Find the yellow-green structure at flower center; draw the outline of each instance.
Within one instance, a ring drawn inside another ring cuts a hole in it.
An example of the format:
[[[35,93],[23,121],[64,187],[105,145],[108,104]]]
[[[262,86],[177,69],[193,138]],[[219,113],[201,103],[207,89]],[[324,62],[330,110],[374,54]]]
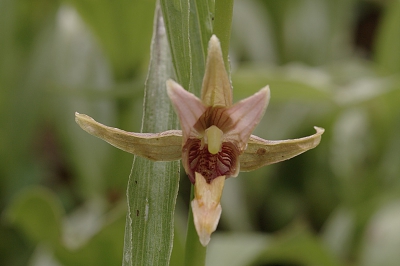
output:
[[[209,183],[217,177],[222,176],[230,177],[229,176],[237,175],[239,152],[235,146],[228,142],[222,142],[222,131],[215,126],[211,126],[209,131],[206,132],[203,142],[207,141],[208,143],[202,148],[202,140],[188,140],[187,144],[183,147],[183,153],[187,155],[187,162],[189,166],[189,170],[186,171],[192,183],[195,183],[195,172],[200,173],[205,179]]]
[[[207,144],[209,153],[213,154],[217,154],[221,149],[222,143],[222,137],[223,133],[219,128],[214,125],[213,125],[206,130],[205,141]]]
[[[266,165],[289,159],[317,146],[325,129],[315,127],[317,132],[313,135],[304,138],[276,141],[265,140],[251,134],[261,119],[270,100],[270,91],[268,86],[251,96],[232,105],[232,88],[224,65],[219,41],[216,36],[212,36],[209,43],[206,68],[202,86],[201,99],[183,89],[179,84],[172,80],[166,81],[167,93],[180,120],[181,130],[173,130],[157,133],[140,133],[128,132],[100,124],[90,117],[76,112],[76,122],[87,132],[102,139],[123,150],[156,161],[169,161],[181,159],[185,170],[195,187],[194,199],[191,204],[193,212],[195,226],[201,243],[205,246],[210,241],[210,237],[217,227],[222,210],[220,200],[226,178],[238,176],[239,171],[250,171]]]
[[[200,173],[209,184],[214,179],[220,176],[236,176],[239,167],[238,162],[239,150],[234,143],[228,142],[224,139],[224,130],[227,130],[228,126],[232,121],[229,117],[225,115],[225,108],[221,107],[208,107],[201,117],[199,119],[194,126],[194,128],[202,137],[189,137],[184,145],[182,150],[183,156],[183,162],[186,171],[192,183],[195,183],[195,172]]]

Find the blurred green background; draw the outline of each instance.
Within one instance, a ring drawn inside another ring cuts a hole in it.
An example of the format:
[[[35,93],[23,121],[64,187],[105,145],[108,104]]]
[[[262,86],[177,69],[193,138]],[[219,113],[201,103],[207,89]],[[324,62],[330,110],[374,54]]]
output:
[[[324,127],[326,131],[319,147],[296,158],[230,179],[226,184],[222,201],[223,213],[218,230],[213,236],[208,251],[208,265],[266,265],[271,266],[302,265],[399,265],[400,251],[400,0],[235,0],[230,57],[235,100],[242,99],[269,83],[272,97],[266,113],[255,134],[267,139],[297,138],[312,134],[314,125]],[[130,131],[140,131],[143,91],[148,64],[155,0],[92,1],[88,0],[0,0],[0,265],[121,265],[125,219],[126,185],[134,156],[118,150],[82,131],[74,122],[74,112],[86,113],[102,123]],[[184,239],[190,188],[189,180],[182,174],[176,214],[176,227],[173,260],[178,264]]]

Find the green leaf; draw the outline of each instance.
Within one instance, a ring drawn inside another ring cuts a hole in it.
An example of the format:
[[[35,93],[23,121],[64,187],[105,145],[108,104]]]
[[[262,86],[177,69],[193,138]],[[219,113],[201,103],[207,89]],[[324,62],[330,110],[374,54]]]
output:
[[[149,0],[145,1],[141,0],[123,1],[102,1],[80,0],[67,0],[74,5],[84,19],[90,26],[99,39],[111,62],[117,79],[129,78],[134,70],[139,67],[147,57],[147,47],[149,47],[149,42],[152,24],[152,17],[155,4],[155,0]]]
[[[66,266],[73,265],[116,265],[121,263],[121,256],[125,208],[125,205],[119,205],[106,215],[102,215],[103,211],[99,212],[93,209],[93,205],[87,205],[90,209],[88,210],[83,207],[79,215],[72,215],[69,217],[63,217],[64,211],[56,195],[49,190],[42,187],[32,187],[32,188],[22,191],[11,204],[6,211],[5,216],[7,221],[18,228],[34,245],[44,244],[50,247],[55,256],[59,262]],[[67,226],[62,226],[62,221],[65,222],[69,219],[74,221],[80,225],[71,227],[76,233],[87,225],[88,218],[92,219],[90,225],[92,229],[90,233],[87,230],[81,231],[78,239],[73,237],[71,230],[67,230]],[[93,219],[96,219],[96,224],[93,223]]]
[[[189,34],[190,48],[190,62],[191,66],[190,79],[190,86],[184,88],[193,92],[199,96],[205,69],[205,65],[207,54],[208,43],[210,39],[213,27],[212,22],[214,8],[213,1],[207,0],[190,0]]]
[[[400,231],[399,227],[400,217],[399,199],[398,198],[388,202],[385,202],[371,218],[365,231],[363,238],[363,244],[360,251],[360,265],[367,266],[378,265],[393,266],[398,265],[400,258],[399,250],[400,240]]]
[[[63,211],[59,201],[53,193],[46,189],[37,187],[33,187],[28,190],[24,190],[20,194],[12,203],[8,208],[6,212],[6,216],[10,222],[14,224],[27,235],[29,239],[35,243],[45,241],[54,245],[58,242],[61,236],[61,218]]]
[[[228,72],[230,68],[228,58],[230,40],[231,32],[232,21],[233,9],[233,0],[216,0],[215,5],[215,19],[213,32],[219,39],[221,43],[221,48],[225,64],[225,68],[226,68]]]
[[[293,263],[296,265],[301,265],[316,266],[320,265],[329,266],[336,266],[341,265],[325,247],[322,242],[308,231],[300,228],[294,228],[294,230],[290,230],[284,234],[282,234],[271,242],[271,245],[267,246],[255,260],[249,265],[258,265],[272,263],[280,264],[289,263]]]
[[[330,74],[317,69],[304,66],[289,66],[280,68],[258,67],[247,66],[238,69],[232,74],[232,78],[235,90],[234,98],[237,99],[244,98],[259,90],[264,86],[269,85],[271,90],[271,96],[274,101],[280,100],[286,102],[290,99],[295,98],[307,102],[321,102],[328,103],[332,102],[332,92],[333,85],[330,80],[331,79]]]
[[[70,237],[68,242],[65,237],[58,245],[52,246],[55,256],[60,263],[65,266],[90,265],[102,266],[115,265],[121,265],[122,260],[121,251],[123,248],[123,242],[125,218],[125,214],[126,204],[121,204],[113,208],[113,210],[104,215],[101,204],[99,212],[92,202],[84,206],[74,214],[66,218],[72,225],[70,229],[65,231],[65,236]],[[91,229],[88,230],[87,226],[91,226]],[[80,234],[77,238],[75,234]],[[75,231],[73,235],[71,231]]]
[[[376,59],[377,63],[381,65],[384,69],[390,72],[400,72],[400,52],[399,54],[400,46],[400,1],[392,1],[387,4],[386,14],[382,22],[379,34],[378,35],[376,49]]]
[[[126,221],[124,246],[123,265],[168,265],[171,255],[173,241],[174,219],[174,212],[179,182],[179,162],[153,162],[139,157],[135,157],[127,188],[128,202],[128,212]],[[146,84],[142,132],[160,132],[177,127],[177,120],[166,92],[166,80],[172,76],[173,71],[169,49],[162,16],[160,8],[157,6],[155,15],[153,36],[151,50],[151,59],[148,77]]]
[[[164,20],[172,56],[173,63],[177,80],[185,89],[189,88],[191,77],[191,59],[189,37],[189,16],[190,12],[189,7],[189,1],[185,0],[176,0],[172,1],[164,0],[160,0],[161,4]]]
[[[350,255],[351,249],[351,245],[354,237],[356,214],[352,210],[348,208],[340,207],[330,215],[329,219],[325,222],[322,234],[322,239],[326,245],[337,257],[341,257],[343,258]]]
[[[205,61],[207,53],[207,45],[212,33],[212,22],[214,10],[213,1],[179,0],[169,1],[161,0],[161,4],[164,16],[167,33],[170,45],[173,62],[177,80],[184,88],[200,96],[200,93],[205,66]]]
[[[216,266],[223,265],[236,266],[240,266],[247,265],[267,247],[270,245],[271,238],[265,235],[260,234],[248,233],[243,233],[239,234],[237,233],[235,234],[215,234],[215,235],[210,243],[207,259],[207,266]]]

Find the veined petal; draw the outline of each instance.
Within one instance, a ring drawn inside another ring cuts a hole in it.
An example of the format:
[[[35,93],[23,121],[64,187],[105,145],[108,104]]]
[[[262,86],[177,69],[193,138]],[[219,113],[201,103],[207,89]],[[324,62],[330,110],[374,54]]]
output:
[[[216,154],[211,154],[207,148],[202,148],[202,140],[198,139],[189,139],[182,149],[182,163],[189,178],[194,185],[195,181],[195,172],[201,174],[204,179],[209,182],[220,176],[224,176],[227,178],[236,176],[239,172],[239,156],[240,152],[233,143],[227,142],[222,143],[221,150]]]
[[[225,180],[225,176],[220,176],[215,179],[210,183],[207,183],[203,176],[196,172],[195,175],[196,182],[195,185],[195,197],[191,203],[193,214],[195,227],[202,245],[205,246],[209,243],[211,234],[216,230],[220,217],[222,210],[220,203],[220,198],[221,198]]]
[[[268,85],[255,94],[243,100],[238,102],[229,108],[225,111],[226,115],[231,118],[231,123],[227,123],[226,127],[222,124],[220,128],[225,134],[225,140],[235,141],[237,142],[241,151],[245,149],[248,140],[252,132],[258,124],[262,118],[269,101],[270,95],[270,91]]]
[[[181,127],[183,132],[183,142],[186,142],[187,138],[192,134],[198,135],[198,132],[194,128],[195,123],[196,123],[201,115],[205,112],[206,108],[200,100],[200,99],[180,86],[180,85],[172,80],[167,80],[167,89],[168,95],[179,118]]]
[[[249,138],[247,149],[240,156],[240,171],[251,171],[266,165],[272,164],[292,158],[308,150],[315,148],[320,143],[321,137],[325,130],[319,127],[315,127],[316,133],[307,137],[295,139],[275,141],[265,140],[253,135]]]
[[[124,131],[116,128],[109,127],[99,123],[89,116],[75,112],[75,119],[81,128],[90,134],[95,136],[124,151],[155,161],[169,161],[181,159],[182,151],[182,131],[178,130],[172,130],[159,133],[136,133]]]
[[[206,106],[223,107],[228,107],[232,105],[232,89],[230,81],[226,71],[222,54],[220,43],[217,37],[214,34],[209,41],[207,61],[206,65],[205,74],[203,80],[201,97],[202,101]]]

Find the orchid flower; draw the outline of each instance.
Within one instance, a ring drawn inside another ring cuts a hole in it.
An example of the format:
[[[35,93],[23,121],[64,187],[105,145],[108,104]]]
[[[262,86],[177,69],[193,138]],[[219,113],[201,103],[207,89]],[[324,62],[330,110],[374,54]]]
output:
[[[265,140],[251,134],[262,118],[270,98],[270,91],[268,86],[251,96],[235,104],[232,103],[232,90],[229,78],[226,71],[218,38],[213,34],[209,43],[205,74],[202,86],[201,99],[182,88],[179,84],[172,80],[167,80],[167,93],[180,120],[181,130],[171,130],[159,133],[135,133],[109,127],[99,123],[87,115],[76,113],[76,122],[87,132],[106,141],[117,148],[154,161],[169,161],[182,159],[183,167],[194,187],[194,198],[191,203],[194,219],[194,223],[201,243],[204,247],[209,243],[211,234],[215,231],[219,221],[222,209],[220,203],[225,179],[237,176],[240,171],[251,171],[263,166],[289,159],[317,146],[325,129],[315,127],[316,133],[307,137],[296,139],[276,141]]]

